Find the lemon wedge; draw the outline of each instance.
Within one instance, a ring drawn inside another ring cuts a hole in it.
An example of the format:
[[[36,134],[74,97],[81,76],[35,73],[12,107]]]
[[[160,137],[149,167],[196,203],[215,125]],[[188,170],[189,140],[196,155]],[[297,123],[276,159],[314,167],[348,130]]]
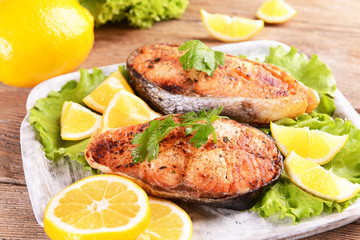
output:
[[[301,157],[292,151],[285,160],[284,166],[286,173],[292,182],[305,191],[310,193],[315,196],[329,200],[333,200],[335,201],[342,202],[350,199],[357,195],[360,191],[360,184],[352,183],[346,179],[338,176],[331,172],[326,170],[319,165],[311,161],[305,159]]]
[[[151,210],[151,220],[150,224],[146,230],[142,234],[138,236],[137,240],[156,240],[161,239],[184,240],[190,240],[192,236],[192,223],[190,218],[187,213],[175,204],[169,201],[165,200],[158,199],[150,197],[149,202]]]
[[[94,110],[98,112],[103,113],[106,107],[109,103],[115,93],[121,89],[125,89],[127,91],[131,93],[135,93],[133,91],[122,74],[118,71],[114,72],[109,76],[95,89],[87,96],[83,99],[83,102],[89,107]]]
[[[202,9],[200,11],[203,23],[205,27],[212,36],[216,39],[227,42],[235,42],[247,40],[249,39],[259,32],[264,26],[264,22],[261,20],[255,20],[247,18],[235,17],[231,17],[227,15],[221,14],[211,14]]]
[[[130,125],[134,125],[144,123],[162,115],[155,112],[140,98],[133,94],[121,89],[114,96],[105,110],[103,116],[103,123],[102,125],[103,129],[114,128]]]
[[[281,151],[287,157],[292,150],[297,154],[306,159],[314,162],[321,165],[329,162],[343,147],[346,143],[350,135],[337,136],[333,135],[317,130],[309,130],[309,128],[299,128],[289,127],[277,125],[271,122],[270,127],[272,135],[275,140],[277,145]]]
[[[127,179],[119,176],[111,175],[96,175],[81,180],[64,189],[51,199],[44,213],[44,227],[45,231],[51,239],[104,239],[108,240],[117,239],[134,239],[146,229],[150,222],[151,217],[151,213],[147,195],[138,185]]]
[[[283,0],[266,0],[257,11],[256,14],[257,17],[267,23],[283,23],[292,19],[297,13],[298,12]]]
[[[62,110],[60,122],[61,130],[61,138],[64,140],[78,140],[90,137],[92,133],[100,127],[101,127],[101,123],[102,119],[101,116],[78,104],[70,101],[65,101],[63,105]]]

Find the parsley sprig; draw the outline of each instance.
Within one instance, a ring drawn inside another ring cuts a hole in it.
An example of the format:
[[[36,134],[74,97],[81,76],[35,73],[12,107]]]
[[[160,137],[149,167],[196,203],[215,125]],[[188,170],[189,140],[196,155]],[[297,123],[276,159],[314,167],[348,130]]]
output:
[[[180,61],[184,70],[188,69],[192,69],[194,68],[199,71],[206,72],[211,77],[218,66],[218,64],[222,66],[225,62],[225,55],[223,52],[215,51],[210,48],[200,41],[198,40],[190,40],[181,45],[178,49],[181,51],[187,51],[184,55],[180,57]]]
[[[216,135],[215,130],[212,124],[216,120],[227,117],[218,115],[222,112],[223,107],[221,107],[207,111],[203,110],[197,113],[193,112],[186,113],[180,117],[181,119],[180,123],[174,122],[173,115],[170,115],[166,118],[162,120],[156,120],[149,122],[150,126],[142,133],[135,135],[131,142],[134,144],[139,145],[132,151],[133,163],[143,162],[146,158],[149,162],[159,157],[158,156],[159,152],[159,142],[177,127],[185,127],[185,136],[195,132],[194,136],[189,140],[197,149],[208,142],[208,137],[211,133],[213,136],[213,141],[216,145]]]

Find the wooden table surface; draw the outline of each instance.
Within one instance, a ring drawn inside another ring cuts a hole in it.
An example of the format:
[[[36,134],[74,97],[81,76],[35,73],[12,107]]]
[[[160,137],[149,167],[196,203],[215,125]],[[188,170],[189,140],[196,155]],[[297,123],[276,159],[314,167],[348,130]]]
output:
[[[286,44],[295,46],[300,51],[308,55],[316,54],[330,66],[337,81],[337,86],[359,113],[360,111],[360,99],[359,95],[360,85],[359,75],[360,71],[360,1],[356,0],[339,1],[335,0],[304,0],[300,1],[287,0],[298,12],[297,16],[289,22],[279,25],[265,25],[264,29],[251,40],[257,40],[261,39],[281,41]],[[46,235],[35,219],[28,194],[22,166],[21,152],[19,140],[19,131],[21,123],[26,113],[25,106],[27,96],[32,89],[10,87],[0,83],[0,205],[0,239],[47,239]],[[91,53],[81,67],[89,68],[124,62],[131,51],[144,44],[163,42],[178,43],[192,39],[198,39],[211,46],[222,44],[209,35],[201,22],[199,11],[202,7],[211,13],[217,12],[226,14],[253,18],[257,9],[261,4],[263,0],[250,1],[242,0],[208,1],[204,0],[193,0],[190,4],[186,12],[181,19],[157,23],[154,27],[144,30],[132,29],[123,24],[112,24],[95,29],[95,43]],[[360,239],[360,219],[346,226],[307,238],[312,240],[319,239]]]

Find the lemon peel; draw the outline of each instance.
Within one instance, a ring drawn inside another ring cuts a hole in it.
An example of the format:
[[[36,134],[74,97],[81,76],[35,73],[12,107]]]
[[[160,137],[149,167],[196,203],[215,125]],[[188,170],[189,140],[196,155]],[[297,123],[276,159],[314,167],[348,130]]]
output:
[[[51,239],[105,239],[109,240],[116,239],[134,239],[145,230],[150,222],[151,216],[150,208],[147,195],[138,185],[127,179],[119,176],[111,175],[98,175],[85,178],[65,188],[52,198],[46,208],[44,215],[44,230]]]
[[[103,130],[111,128],[115,128],[124,126],[140,124],[147,122],[153,119],[162,116],[155,112],[140,98],[135,95],[128,92],[121,88],[113,97],[108,105],[105,110],[103,116],[102,126]]]
[[[216,39],[227,42],[233,42],[244,41],[249,39],[258,33],[264,26],[264,22],[261,20],[255,20],[247,18],[237,17],[231,17],[227,15],[223,14],[211,14],[207,12],[203,9],[201,9],[200,12],[202,19],[202,21],[205,27],[210,34],[212,36]]]
[[[285,160],[284,165],[286,173],[291,181],[296,185],[305,191],[310,193],[318,197],[325,199],[334,201],[343,202],[352,198],[356,196],[360,191],[360,184],[352,183],[346,179],[338,176],[331,172],[326,170],[316,163],[305,159],[295,153],[292,150]]]
[[[186,240],[190,240],[192,236],[192,222],[189,216],[185,211],[175,204],[169,201],[152,197],[149,197],[149,202],[151,210],[151,221],[148,227],[142,234],[138,236],[137,240],[155,239],[159,239]]]
[[[287,157],[291,151],[292,151],[308,160],[312,161],[321,165],[327,163],[332,160],[339,151],[343,148],[347,141],[350,135],[337,136],[324,132],[317,130],[311,130],[308,128],[300,128],[288,127],[275,124],[271,122],[270,127],[272,135],[275,140],[277,145],[283,154]]]
[[[109,76],[93,91],[82,100],[87,106],[93,109],[98,112],[103,113],[105,109],[116,92],[120,90],[121,89],[123,89],[131,93],[134,93],[132,89],[124,77],[119,71],[115,71]]]
[[[257,17],[267,23],[271,23],[273,24],[286,22],[293,18],[297,13],[297,11],[283,0],[266,0],[257,11],[256,14]]]

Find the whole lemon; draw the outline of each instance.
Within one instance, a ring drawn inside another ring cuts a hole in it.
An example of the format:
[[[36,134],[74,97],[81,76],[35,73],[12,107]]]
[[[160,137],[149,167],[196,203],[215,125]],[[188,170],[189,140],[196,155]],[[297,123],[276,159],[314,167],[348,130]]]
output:
[[[0,0],[0,81],[9,85],[21,87],[32,87],[44,80],[76,69],[87,57],[91,50],[94,40],[94,20],[91,14],[75,0]]]

